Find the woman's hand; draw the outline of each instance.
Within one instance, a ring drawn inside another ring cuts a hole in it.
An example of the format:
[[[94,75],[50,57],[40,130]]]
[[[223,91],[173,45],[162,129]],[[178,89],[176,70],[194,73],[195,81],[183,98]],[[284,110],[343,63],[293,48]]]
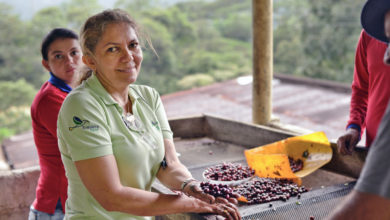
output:
[[[230,203],[213,203],[215,204],[211,204],[212,208],[214,214],[217,214],[222,216],[229,220],[241,220],[241,216],[236,206]]]
[[[215,202],[215,198],[211,195],[204,193],[200,186],[200,185],[199,181],[195,180],[194,180],[185,185],[185,186],[182,190],[182,192],[189,196],[199,199],[210,204]]]
[[[215,198],[215,197],[209,194],[204,193],[200,186],[200,182],[196,180],[192,180],[194,181],[189,182],[182,190],[186,195],[191,196],[206,202],[209,203],[222,203],[227,204],[231,203],[236,204],[238,203],[236,199],[235,198],[231,198],[227,199],[220,197]]]

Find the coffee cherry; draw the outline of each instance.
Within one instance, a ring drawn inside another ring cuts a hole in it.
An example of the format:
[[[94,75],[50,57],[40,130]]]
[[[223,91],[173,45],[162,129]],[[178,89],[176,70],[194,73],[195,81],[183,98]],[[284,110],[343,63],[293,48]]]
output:
[[[300,159],[296,160],[292,159],[294,158],[288,157],[291,169],[293,172],[297,172],[303,169],[303,161]]]
[[[252,168],[245,166],[240,165],[242,164],[225,163],[223,163],[207,168],[204,173],[205,177],[210,180],[221,181],[235,181],[245,179],[253,176],[255,172],[255,171],[251,169]]]
[[[240,185],[236,188],[233,191],[240,195],[244,196],[248,201],[249,204],[255,204],[266,203],[272,201],[278,200],[287,201],[290,197],[294,197],[300,195],[300,193],[309,191],[304,187],[299,187],[294,183],[288,180],[280,179],[282,180],[275,179],[271,179],[259,178],[254,180],[244,183]]]
[[[207,182],[202,182],[201,181],[200,186],[204,193],[210,194],[211,195],[215,197],[220,197],[228,199],[231,198],[238,198],[239,196],[237,193],[233,192],[232,187],[231,189],[228,185],[220,184],[215,184]]]

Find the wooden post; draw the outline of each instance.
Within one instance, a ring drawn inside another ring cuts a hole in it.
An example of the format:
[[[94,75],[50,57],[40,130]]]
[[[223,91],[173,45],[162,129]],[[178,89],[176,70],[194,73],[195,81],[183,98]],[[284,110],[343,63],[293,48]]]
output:
[[[273,71],[273,34],[272,23],[273,8],[272,0],[252,0],[253,24],[253,78],[252,101],[253,101],[252,112],[253,123],[265,125],[269,123],[271,119],[272,107],[271,99]]]

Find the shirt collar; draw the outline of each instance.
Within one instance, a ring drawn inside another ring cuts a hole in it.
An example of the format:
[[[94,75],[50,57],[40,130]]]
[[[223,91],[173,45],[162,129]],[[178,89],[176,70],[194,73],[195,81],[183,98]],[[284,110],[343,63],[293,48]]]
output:
[[[96,92],[106,105],[117,104],[118,104],[106,90],[100,82],[98,78],[96,76],[94,72],[87,80],[86,83],[94,92]],[[138,93],[134,91],[134,90],[130,84],[129,88],[129,95],[132,100],[132,101],[136,100],[140,97]]]
[[[72,89],[72,88],[64,82],[64,81],[57,77],[51,72],[50,73],[51,77],[50,78],[48,81],[53,85],[63,91],[67,93],[68,93],[73,90]]]
[[[133,102],[133,99],[136,100],[140,98],[141,98],[141,97],[137,91],[134,87],[135,86],[131,84],[129,87],[129,95]]]

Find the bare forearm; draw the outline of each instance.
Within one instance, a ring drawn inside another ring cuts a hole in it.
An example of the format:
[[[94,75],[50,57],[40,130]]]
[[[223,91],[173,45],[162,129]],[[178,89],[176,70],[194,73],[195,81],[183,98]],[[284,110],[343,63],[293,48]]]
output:
[[[164,169],[160,167],[159,173],[158,171],[157,177],[162,184],[169,188],[173,190],[180,190],[181,188],[181,184],[187,179],[191,178],[192,176],[191,174],[184,165],[179,162],[168,162],[168,167]]]
[[[351,219],[355,220],[384,219],[390,219],[390,209],[389,211],[390,204],[390,200],[381,197],[373,194],[368,193],[360,192],[354,189],[344,200],[341,206],[337,207],[333,212],[327,219],[330,220],[347,220]]]
[[[203,202],[199,200],[182,195],[170,195],[155,193],[127,187],[124,187],[116,193],[112,195],[107,195],[106,198],[112,198],[109,205],[106,207],[110,209],[109,211],[118,211],[140,216],[152,216],[170,214],[174,213],[195,212],[211,212],[212,210]]]
[[[157,175],[157,177],[160,181],[163,184],[169,188],[173,190],[180,190],[181,186],[182,183],[187,179],[192,177],[191,173],[188,170],[179,160],[176,153],[175,147],[173,141],[168,139],[164,139],[165,151],[165,158],[167,163],[167,167],[163,168],[161,167]]]
[[[219,214],[229,218],[229,216],[235,216],[234,219],[239,218],[238,210],[234,207],[223,204],[211,204],[195,198],[191,198],[184,195],[170,195],[160,194],[126,186],[123,186],[120,180],[115,159],[112,154],[105,156],[77,161],[75,163],[78,172],[85,186],[91,194],[99,203],[102,207],[108,211],[117,211],[140,216],[150,216],[188,212],[210,212]],[[177,170],[185,177],[186,171],[185,167]],[[169,172],[176,172],[175,169]],[[176,180],[175,182],[181,182]]]

